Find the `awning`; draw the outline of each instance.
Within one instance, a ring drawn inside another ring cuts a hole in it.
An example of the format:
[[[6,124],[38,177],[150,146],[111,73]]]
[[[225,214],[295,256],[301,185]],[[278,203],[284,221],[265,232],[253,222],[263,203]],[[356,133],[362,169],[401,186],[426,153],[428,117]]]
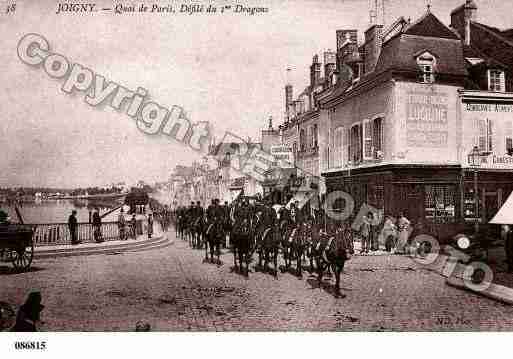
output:
[[[513,192],[512,192],[506,201],[502,206],[497,213],[489,223],[492,224],[508,224],[512,225],[513,223]]]

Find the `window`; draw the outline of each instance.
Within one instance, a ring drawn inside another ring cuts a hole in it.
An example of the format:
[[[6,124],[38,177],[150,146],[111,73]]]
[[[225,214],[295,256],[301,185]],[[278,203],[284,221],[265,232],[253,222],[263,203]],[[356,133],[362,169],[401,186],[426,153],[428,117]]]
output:
[[[293,153],[295,157],[297,153],[297,142],[293,142]]]
[[[381,118],[376,118],[373,122],[373,132],[372,136],[373,148],[373,156],[375,159],[379,159],[382,157],[383,153],[383,119]]]
[[[505,90],[505,76],[504,71],[498,70],[488,70],[488,87],[489,91],[502,92],[506,91]]]
[[[434,82],[434,78],[433,69],[432,65],[421,65],[421,82],[424,83],[432,83]]]
[[[492,120],[488,119],[478,120],[478,135],[477,144],[476,144],[481,152],[493,152],[493,124]]]
[[[417,63],[419,67],[419,82],[429,84],[435,82],[435,75],[434,77],[436,63],[436,59],[433,55],[428,52],[425,52],[417,58]]]
[[[426,218],[435,223],[444,223],[453,222],[455,218],[456,190],[456,185],[425,185],[425,210]]]

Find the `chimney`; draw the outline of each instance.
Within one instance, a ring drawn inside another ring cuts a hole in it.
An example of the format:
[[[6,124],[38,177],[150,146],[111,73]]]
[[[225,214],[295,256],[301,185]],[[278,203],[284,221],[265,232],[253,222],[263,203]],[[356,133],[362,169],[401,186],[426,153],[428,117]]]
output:
[[[473,0],[466,0],[465,4],[462,5],[451,12],[451,27],[455,29],[459,34],[463,40],[465,46],[469,46],[471,42],[470,23],[477,20],[477,6]]]
[[[383,25],[375,24],[370,27],[365,33],[364,56],[364,69],[365,73],[369,73],[373,71],[377,63],[380,53],[382,45]]]
[[[291,68],[287,68],[286,71],[287,71],[286,76],[285,95],[285,109],[286,121],[289,121],[292,117],[291,113],[290,112],[290,107],[292,103],[293,93],[293,87],[291,83],[290,76]]]
[[[321,74],[321,65],[319,61],[318,55],[314,55],[316,56],[313,56],[312,64],[310,68],[310,84],[313,88],[314,87],[319,83]]]
[[[336,69],[336,52],[330,51],[332,50],[327,50],[324,54],[324,76],[325,82],[327,86],[331,86],[331,82],[332,76]]]

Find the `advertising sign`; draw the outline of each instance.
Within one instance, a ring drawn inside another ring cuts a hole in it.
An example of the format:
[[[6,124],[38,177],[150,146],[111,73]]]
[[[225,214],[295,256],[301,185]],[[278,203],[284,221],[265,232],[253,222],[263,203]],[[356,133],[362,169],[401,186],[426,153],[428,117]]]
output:
[[[447,147],[448,143],[448,95],[444,93],[430,92],[420,92],[416,91],[407,93],[407,117],[406,121],[407,133],[407,145],[413,147],[442,148]]]

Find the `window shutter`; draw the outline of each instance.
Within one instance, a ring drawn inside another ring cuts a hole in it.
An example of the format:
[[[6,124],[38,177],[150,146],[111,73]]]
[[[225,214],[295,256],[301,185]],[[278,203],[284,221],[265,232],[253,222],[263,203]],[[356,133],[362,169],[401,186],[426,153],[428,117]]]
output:
[[[504,92],[506,91],[505,73],[504,71],[503,71],[502,70],[500,78],[501,84],[501,91]]]
[[[512,121],[506,121],[505,126],[505,150],[506,154],[511,155],[513,154],[513,125]]]
[[[492,119],[487,119],[487,147],[488,145],[487,151],[492,152],[493,152],[495,143],[495,134],[494,121],[490,120]]]
[[[486,136],[487,132],[487,121],[483,119],[479,120],[478,121],[478,128],[477,141],[477,145],[480,151],[483,152],[487,151],[487,140]]]
[[[346,128],[344,131],[345,147],[344,162],[348,164],[348,163],[351,159],[351,143],[350,128]]]
[[[373,155],[373,142],[372,137],[373,133],[372,128],[372,121],[365,121],[363,124],[363,158],[364,160],[368,160],[372,159]]]
[[[338,145],[337,151],[339,159],[339,165],[341,168],[344,164],[344,138],[345,134],[344,131],[344,127],[340,127],[339,134],[339,139],[340,137],[339,143],[339,147]]]

